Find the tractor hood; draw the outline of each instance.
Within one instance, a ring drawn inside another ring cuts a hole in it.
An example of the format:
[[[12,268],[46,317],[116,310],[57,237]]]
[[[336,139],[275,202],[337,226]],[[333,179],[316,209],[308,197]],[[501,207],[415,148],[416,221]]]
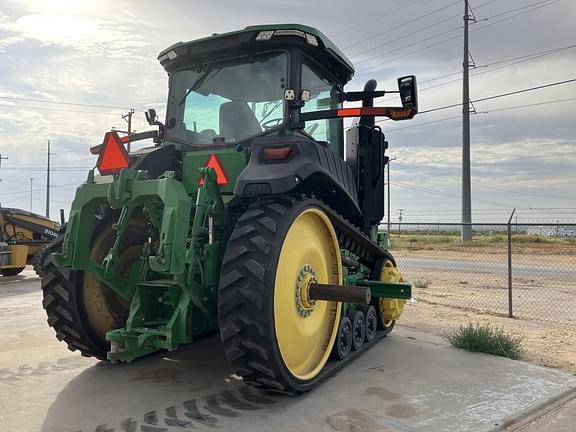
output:
[[[215,34],[209,37],[187,42],[179,42],[162,51],[157,58],[168,73],[192,66],[198,67],[208,62],[212,63],[265,51],[285,49],[296,47],[305,51],[329,68],[343,85],[351,79],[354,73],[354,68],[350,60],[322,33],[314,28],[298,24],[272,24],[268,25],[250,26],[242,30],[221,34]]]

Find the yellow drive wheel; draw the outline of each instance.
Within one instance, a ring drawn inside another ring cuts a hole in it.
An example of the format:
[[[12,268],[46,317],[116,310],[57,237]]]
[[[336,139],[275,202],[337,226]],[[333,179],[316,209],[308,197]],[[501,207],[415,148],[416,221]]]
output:
[[[100,281],[90,273],[84,271],[82,291],[83,308],[88,326],[92,330],[100,345],[107,350],[110,343],[106,340],[106,333],[111,330],[124,327],[130,308],[130,301],[123,298],[117,294],[104,283]],[[121,278],[127,278],[132,265],[141,257],[143,244],[146,240],[145,233],[145,221],[140,218],[132,220],[124,235],[123,241],[120,248],[116,267]],[[116,231],[113,226],[111,219],[109,223],[104,225],[98,236],[94,239],[89,259],[101,263],[116,239]]]
[[[314,200],[279,199],[256,203],[241,216],[231,236],[224,258],[220,282],[219,301],[220,333],[228,360],[247,383],[287,393],[297,393],[308,390],[317,382],[332,350],[338,329],[341,307],[339,302],[314,301],[309,298],[309,287],[312,283],[341,284],[342,272],[339,246],[333,226],[325,211],[322,203]]]
[[[312,282],[331,284],[341,284],[341,264],[338,244],[331,222],[323,211],[317,208],[308,208],[301,212],[292,223],[283,241],[276,271],[274,294],[274,321],[277,341],[283,362],[292,374],[300,380],[310,380],[317,376],[327,361],[334,343],[338,326],[341,304],[336,302],[309,301],[308,288]]]
[[[395,323],[400,317],[403,311],[405,303],[405,300],[392,298],[379,298],[373,300],[372,304],[376,307],[378,318],[378,328],[388,334],[393,330]],[[381,268],[379,280],[386,282],[404,282],[404,278],[394,263],[390,260],[385,260]]]

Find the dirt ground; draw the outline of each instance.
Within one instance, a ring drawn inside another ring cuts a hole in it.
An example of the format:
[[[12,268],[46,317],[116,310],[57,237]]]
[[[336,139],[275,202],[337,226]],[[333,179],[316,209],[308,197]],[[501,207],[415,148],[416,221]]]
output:
[[[454,328],[470,323],[491,324],[523,338],[527,361],[576,373],[576,254],[576,244],[559,244],[537,243],[515,244],[513,248],[513,295],[514,319],[508,318],[508,282],[506,244],[466,246],[456,243],[441,244],[420,242],[407,248],[392,250],[406,278],[415,284],[413,294],[417,304],[408,304],[399,323],[410,328],[441,335]]]
[[[507,244],[503,243],[499,243],[490,245],[468,245],[460,243],[437,243],[433,242],[417,241],[407,247],[395,248],[390,248],[395,256],[405,256],[438,257],[440,254],[445,256],[458,257],[464,260],[475,260],[481,256],[483,260],[492,261],[498,261],[507,255]],[[558,265],[572,265],[576,264],[576,243],[513,243],[512,248],[513,261],[520,263],[542,263],[553,262]]]
[[[573,326],[538,322],[532,320],[512,319],[495,315],[482,314],[474,311],[430,303],[420,300],[415,305],[407,304],[404,313],[398,323],[402,326],[443,336],[450,330],[469,323],[488,323],[509,333],[523,338],[523,346],[526,351],[526,360],[540,365],[562,369],[576,374],[576,332]]]

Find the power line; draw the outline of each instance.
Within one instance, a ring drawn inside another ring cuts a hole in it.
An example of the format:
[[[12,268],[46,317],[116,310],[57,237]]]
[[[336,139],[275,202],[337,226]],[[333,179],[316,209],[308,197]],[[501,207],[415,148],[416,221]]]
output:
[[[389,46],[391,43],[402,40],[405,40],[407,36],[402,34],[400,37],[394,39],[388,40],[381,44],[375,46],[363,51],[358,52],[353,54],[352,57],[356,57],[384,46]],[[410,37],[416,34],[426,30],[440,24],[460,16],[461,15],[453,15],[449,17],[442,20],[421,28],[413,32],[409,35]],[[386,53],[382,53],[383,56]]]
[[[403,45],[394,49],[380,53],[377,53],[372,56],[363,59],[356,62],[358,64],[383,56],[411,47],[430,40],[458,30],[461,30],[462,26],[457,26],[445,31],[438,33],[432,35],[409,44]]]
[[[561,0],[545,0],[529,5],[499,14],[500,15],[504,15],[510,12],[522,9],[530,8],[532,9],[524,10],[516,14],[471,30],[470,33],[476,32],[516,17],[554,4]],[[455,36],[451,37],[426,46],[417,50],[414,50],[392,58],[366,67],[358,70],[360,72],[372,69],[383,64],[386,64],[401,58],[424,51],[431,48],[450,41],[460,38],[460,34]]]
[[[439,8],[435,9],[432,11],[411,20],[410,20],[381,32],[375,34],[366,38],[360,40],[354,43],[344,47],[341,49],[345,50],[358,45],[369,40],[376,38],[390,32],[406,26],[422,19],[427,18],[436,13],[446,9],[456,4],[460,3],[460,0],[450,3],[449,4]]]
[[[486,113],[490,113],[504,111],[524,108],[538,106],[565,102],[572,101],[576,101],[576,97],[572,97],[574,98],[569,98],[549,101],[545,101],[536,103],[520,105],[509,107],[500,108],[487,111],[483,112]]]
[[[483,186],[492,189],[514,194],[530,196],[541,198],[561,199],[558,197],[548,195],[540,194],[533,192],[523,192],[519,191],[492,185],[492,183],[476,179],[475,178],[474,183],[478,183]],[[420,170],[431,172],[435,174],[440,173],[444,174],[444,177],[451,177],[442,170],[438,168],[420,165],[411,165],[400,162],[400,166],[407,169],[417,171],[422,171]]]
[[[494,15],[483,18],[483,21],[485,21],[512,13],[518,11],[523,10],[542,5],[544,6],[548,6],[548,2],[550,5],[558,2],[562,0],[541,0],[534,3],[506,11],[498,13]]]
[[[93,168],[94,167],[55,167],[50,169],[52,170],[50,171],[87,171]],[[45,171],[45,168],[37,167],[5,167],[7,168],[2,168],[2,170],[14,170],[35,171]]]
[[[568,46],[559,48],[521,56],[505,60],[498,61],[478,66],[474,69],[489,68],[494,65],[505,63],[510,63],[496,68],[471,74],[474,78],[485,74],[490,73],[519,64],[535,60],[564,50],[576,48],[576,44]],[[435,88],[444,86],[456,82],[460,82],[461,78],[452,80],[418,89],[422,92]],[[454,72],[456,73],[447,74],[433,79],[422,81],[424,82],[428,82],[459,74],[462,72]]]
[[[77,185],[82,182],[80,182],[80,181],[57,186],[51,186],[51,189],[58,189],[65,188],[73,186],[79,186]],[[30,192],[29,188],[28,190],[19,191],[7,192],[2,192],[2,196],[8,196],[17,195]],[[44,187],[39,189],[34,189],[33,192],[40,192],[45,191]]]
[[[555,100],[539,102],[530,104],[526,104],[514,106],[495,109],[487,111],[482,111],[476,114],[488,114],[496,112],[512,110],[525,108],[543,105],[566,102],[571,101],[576,101],[576,97],[574,98],[570,98]],[[427,122],[409,126],[396,128],[390,128],[385,130],[386,133],[393,132],[399,130],[407,129],[412,128],[416,128],[427,125],[437,123],[443,122],[455,119],[459,119],[461,117],[459,115]]]
[[[404,5],[398,8],[384,14],[352,26],[345,29],[336,33],[331,34],[327,35],[332,38],[333,37],[346,33],[357,28],[362,27],[367,24],[376,21],[380,20],[382,18],[389,17],[393,15],[398,12],[404,11],[409,8],[416,5],[417,3],[421,3],[425,0],[418,0],[418,2],[411,5],[407,7]]]
[[[459,116],[454,116],[447,118],[440,119],[436,120],[409,126],[396,128],[390,128],[385,130],[386,133],[393,131],[423,126],[431,124],[438,123],[461,118],[460,114]]]
[[[551,87],[574,82],[576,81],[576,77],[572,79],[555,82],[542,85],[519,90],[500,94],[469,101],[475,103],[486,101],[509,96],[523,93]],[[422,111],[418,113],[419,115],[442,110],[462,106],[462,103],[457,103],[444,106],[433,108],[428,110]],[[391,119],[385,118],[386,119],[379,120],[375,123],[380,123],[385,121],[389,121]]]
[[[545,84],[528,88],[496,95],[491,96],[473,100],[470,102],[476,103],[514,95],[537,90],[551,87],[565,84],[575,82],[576,78]],[[420,112],[422,114],[441,110],[454,107],[462,106],[462,103],[459,103],[450,105],[431,109]]]
[[[27,105],[0,105],[0,109],[12,109],[35,110],[62,112],[78,113],[87,114],[104,115],[108,116],[113,115],[118,115],[120,112],[106,112],[100,111],[78,110],[72,110],[53,107],[39,107]]]
[[[112,109],[129,110],[134,108],[128,107],[124,107],[109,105],[102,105],[83,103],[78,103],[53,100],[37,99],[20,97],[0,96],[0,99],[7,100],[11,100],[31,102],[45,103],[52,104],[65,105],[78,106],[99,108]]]
[[[460,200],[461,198],[460,196],[446,192],[438,190],[425,188],[421,186],[412,185],[399,182],[395,182],[395,184],[403,188],[416,191],[434,195],[441,196],[448,198]],[[484,200],[475,198],[474,202],[479,202],[484,203],[490,205],[505,206],[505,204]]]

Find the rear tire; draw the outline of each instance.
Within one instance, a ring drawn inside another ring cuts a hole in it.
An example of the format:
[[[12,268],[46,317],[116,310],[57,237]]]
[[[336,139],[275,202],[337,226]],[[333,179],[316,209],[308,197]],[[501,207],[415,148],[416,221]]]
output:
[[[104,284],[94,282],[94,278],[85,272],[55,266],[49,258],[52,253],[61,252],[66,227],[62,227],[57,238],[50,244],[48,258],[44,262],[43,269],[46,273],[42,280],[43,305],[48,317],[48,324],[55,330],[57,339],[65,342],[71,351],[79,350],[83,356],[106,360],[109,344],[105,337],[107,331],[124,326],[128,315],[129,304],[118,296]],[[103,258],[115,235],[111,228],[117,217],[117,213],[110,213],[97,223],[93,235],[93,249],[91,254],[95,260]],[[125,235],[121,250],[127,250],[136,245],[142,245],[146,240],[141,224],[136,223],[129,226]],[[96,297],[98,304],[93,303]]]
[[[7,268],[0,270],[0,274],[2,274],[2,276],[14,276],[19,274],[23,271],[25,267],[21,267],[17,268]]]
[[[249,384],[278,392],[296,394],[309,390],[316,384],[329,357],[337,335],[341,303],[320,301],[310,304],[307,298],[307,286],[301,282],[312,277],[320,283],[340,284],[342,276],[339,248],[333,227],[320,201],[277,198],[256,203],[247,209],[239,219],[231,236],[224,256],[219,289],[219,327],[227,358],[238,374]]]

